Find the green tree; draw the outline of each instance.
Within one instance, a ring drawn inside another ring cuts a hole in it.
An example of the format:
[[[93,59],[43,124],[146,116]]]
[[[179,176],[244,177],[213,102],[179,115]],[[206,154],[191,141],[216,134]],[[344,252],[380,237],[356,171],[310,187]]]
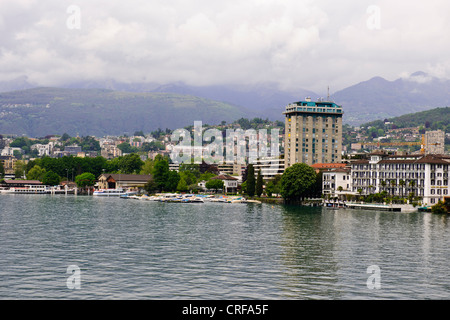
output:
[[[197,181],[197,179],[194,173],[190,171],[179,171],[180,177],[185,181],[187,185],[195,184]]]
[[[260,197],[262,195],[263,191],[263,184],[264,184],[261,172],[259,169],[256,181],[255,192],[258,197]]]
[[[266,184],[266,192],[268,196],[272,196],[274,194],[280,194],[281,180],[282,175],[278,174]]]
[[[116,146],[124,153],[133,153],[138,151],[139,150],[135,147],[132,147],[129,143],[125,142],[122,143]]]
[[[155,140],[157,141],[148,142],[144,142],[141,147],[141,150],[146,152],[153,151],[164,150],[165,148],[164,144],[162,142]]]
[[[281,194],[286,202],[298,202],[302,200],[310,191],[313,187],[316,181],[316,173],[313,168],[303,163],[296,163],[290,167],[286,168],[282,176],[281,181]]]
[[[136,172],[140,172],[144,164],[144,163],[140,158],[138,154],[129,154],[120,158],[119,163],[119,170],[123,173],[128,174],[132,174]]]
[[[392,187],[392,195],[395,195],[395,187],[397,184],[396,180],[391,180],[390,183]]]
[[[431,212],[437,214],[443,214],[448,213],[447,207],[445,205],[443,201],[439,200],[438,203],[431,207]]]
[[[0,178],[4,178],[3,177],[5,173],[4,166],[2,161],[0,161]]]
[[[206,183],[205,186],[208,189],[212,189],[216,191],[217,192],[218,190],[222,190],[224,186],[224,182],[222,180],[218,179],[212,179]]]
[[[37,180],[42,181],[44,174],[45,176],[46,170],[37,165],[34,166],[34,167],[29,170],[26,176],[28,180]]]
[[[185,179],[181,177],[177,186],[177,191],[184,192],[188,191],[188,185],[185,180]]]
[[[381,184],[383,190],[384,190],[387,184],[385,180],[380,180],[380,184]]]
[[[154,166],[154,162],[153,160],[149,158],[144,163],[142,167],[141,174],[147,175],[152,174]]]
[[[165,184],[165,190],[172,192],[176,191],[178,185],[180,181],[180,176],[177,171],[172,171],[169,171],[167,180]]]
[[[31,146],[31,141],[26,137],[20,137],[11,142],[9,146],[13,148],[22,148],[25,146]]]
[[[69,135],[66,133],[65,133],[61,136],[60,140],[62,141],[66,141],[70,139],[71,138],[70,135]]]
[[[168,180],[169,172],[169,162],[161,157],[157,157],[156,159],[155,157],[155,162],[153,170],[153,177],[159,191],[161,192],[165,187],[166,181]]]
[[[152,194],[158,191],[158,186],[153,178],[151,178],[144,186],[144,191],[145,189],[148,194]]]
[[[404,189],[405,184],[406,186],[406,182],[402,179],[400,179],[399,182],[400,189],[401,193],[401,197],[403,197]]]
[[[80,175],[76,176],[75,181],[78,187],[83,188],[87,187],[92,186],[95,184],[96,178],[92,173],[87,172]]]
[[[82,147],[82,151],[100,151],[101,149],[99,142],[99,141],[96,140],[95,137],[90,136],[86,136],[81,138],[80,146]]]
[[[254,170],[253,164],[249,164],[247,168],[247,182],[246,186],[247,194],[251,197],[253,197],[255,194],[256,184]]]
[[[45,173],[42,179],[42,183],[45,185],[54,186],[59,185],[60,181],[60,176],[54,172],[53,171],[49,171]]]
[[[415,188],[414,190],[415,185],[415,181],[413,180],[412,179],[409,183],[409,185],[411,188],[413,196],[415,195]]]
[[[15,173],[15,177],[16,179],[20,179],[24,177],[25,177],[26,173],[26,165],[23,161],[19,160],[18,162],[17,160],[14,166]]]

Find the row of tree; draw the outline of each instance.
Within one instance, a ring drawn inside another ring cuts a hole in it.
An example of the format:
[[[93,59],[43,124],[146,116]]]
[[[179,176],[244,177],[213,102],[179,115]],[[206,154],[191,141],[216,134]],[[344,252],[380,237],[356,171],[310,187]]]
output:
[[[153,175],[152,177],[145,186],[145,189],[148,193],[161,192],[165,191],[170,192],[180,191],[178,192],[198,192],[200,188],[198,182],[203,181],[207,181],[206,188],[218,190],[223,189],[223,181],[211,179],[218,173],[214,167],[204,164],[181,164],[178,171],[172,170],[169,169],[169,162],[167,158],[157,155],[154,160],[147,160],[144,166],[144,173]]]
[[[292,166],[287,168],[282,175],[277,175],[265,184],[265,192],[268,196],[272,196],[274,194],[279,194],[289,203],[296,203],[300,202],[307,197],[322,197],[322,184],[321,173],[317,174],[314,169],[306,164],[298,163]],[[264,182],[262,177],[261,170],[259,170],[255,178],[254,168],[252,164],[249,164],[244,175],[245,180],[242,185],[242,191],[250,197],[256,196],[260,197],[264,191]]]

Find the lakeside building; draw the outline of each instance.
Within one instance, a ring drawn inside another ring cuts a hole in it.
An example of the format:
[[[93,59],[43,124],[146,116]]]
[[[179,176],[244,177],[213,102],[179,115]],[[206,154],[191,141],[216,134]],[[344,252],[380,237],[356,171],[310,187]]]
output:
[[[305,101],[301,101],[289,104],[283,113],[285,116],[285,169],[296,163],[304,163],[311,165],[318,163],[332,163],[341,162],[342,154],[342,124],[343,110],[341,106],[329,101],[322,101],[312,102],[309,97]]]
[[[239,179],[235,177],[230,176],[230,175],[221,174],[210,179],[212,179],[222,180],[224,183],[224,192],[226,193],[230,192],[231,193],[235,193],[237,192],[238,182]],[[206,188],[206,183],[205,186]]]
[[[152,177],[151,175],[146,175],[124,174],[103,174],[98,177],[98,189],[117,189],[121,188],[126,189],[131,189],[129,188],[136,189],[143,188],[145,185]]]
[[[260,169],[264,181],[267,181],[272,179],[277,175],[282,175],[284,172],[285,165],[285,161],[284,159],[274,158],[268,158],[270,157],[266,158],[258,159],[254,165],[254,168],[255,176],[257,176]]]
[[[334,168],[323,171],[322,180],[322,192],[324,196],[332,198],[337,197],[344,194],[348,194],[352,193],[351,170],[348,166],[347,168]]]
[[[440,155],[425,155],[421,154],[405,155],[389,155],[380,152],[371,154],[369,159],[359,160],[351,163],[351,186],[353,193],[360,193],[366,195],[385,191],[391,195],[405,197],[412,193],[415,196],[421,196],[423,205],[433,205],[446,196],[450,194],[450,186],[448,182],[448,175],[450,163],[450,156]]]

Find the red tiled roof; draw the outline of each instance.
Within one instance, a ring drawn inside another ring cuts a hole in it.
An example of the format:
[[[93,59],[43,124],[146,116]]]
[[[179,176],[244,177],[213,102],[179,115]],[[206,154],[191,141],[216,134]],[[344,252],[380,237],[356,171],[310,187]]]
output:
[[[336,168],[343,168],[348,164],[342,163],[319,163],[317,164],[313,164],[311,167],[315,169],[319,169]]]

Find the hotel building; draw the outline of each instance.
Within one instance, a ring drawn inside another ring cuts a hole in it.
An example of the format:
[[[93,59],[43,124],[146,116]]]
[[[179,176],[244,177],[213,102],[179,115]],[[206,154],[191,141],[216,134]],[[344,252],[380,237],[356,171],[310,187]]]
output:
[[[412,193],[416,196],[421,196],[423,205],[433,205],[450,194],[449,177],[450,156],[440,155],[387,155],[380,153],[374,153],[370,155],[370,159],[356,161],[351,164],[351,174],[352,190],[355,194],[361,192],[362,195],[366,195],[385,191],[391,195],[405,197]]]
[[[323,101],[313,102],[308,97],[305,101],[301,101],[289,104],[284,112],[285,118],[285,169],[296,163],[304,163],[311,165],[318,163],[332,163],[341,162],[342,146],[342,122],[343,110],[341,106],[329,101]]]

